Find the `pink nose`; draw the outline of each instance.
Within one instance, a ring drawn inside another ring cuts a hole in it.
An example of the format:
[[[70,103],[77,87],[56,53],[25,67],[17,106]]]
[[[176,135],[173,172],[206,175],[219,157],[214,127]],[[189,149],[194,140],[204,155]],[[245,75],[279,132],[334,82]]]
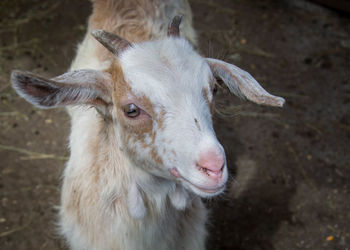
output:
[[[214,151],[208,151],[206,152],[201,154],[196,164],[200,171],[201,171],[207,174],[208,176],[216,178],[220,178],[222,175],[223,169],[225,164],[225,160],[223,155]]]

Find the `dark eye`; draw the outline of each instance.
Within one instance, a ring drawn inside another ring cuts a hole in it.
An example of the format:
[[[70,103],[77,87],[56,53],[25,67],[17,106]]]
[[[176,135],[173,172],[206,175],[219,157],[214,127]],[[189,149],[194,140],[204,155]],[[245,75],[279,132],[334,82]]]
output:
[[[215,95],[216,94],[218,89],[217,90],[217,86],[218,85],[214,84],[213,91],[213,95]]]
[[[135,117],[139,116],[140,112],[141,112],[140,108],[135,105],[136,104],[130,103],[132,104],[128,104],[122,107],[123,111],[124,111],[125,115],[131,118],[135,118]]]

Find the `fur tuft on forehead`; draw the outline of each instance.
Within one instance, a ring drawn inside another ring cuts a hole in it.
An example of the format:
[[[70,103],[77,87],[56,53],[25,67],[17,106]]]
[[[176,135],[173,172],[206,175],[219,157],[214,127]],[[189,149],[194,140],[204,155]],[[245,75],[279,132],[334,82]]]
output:
[[[154,102],[164,104],[170,100],[175,100],[187,93],[201,95],[203,87],[209,89],[209,80],[212,74],[208,65],[204,59],[194,50],[189,42],[182,38],[174,38],[170,37],[162,40],[152,41],[137,44],[123,53],[119,58],[124,74],[126,80],[136,95],[145,95],[151,98]]]

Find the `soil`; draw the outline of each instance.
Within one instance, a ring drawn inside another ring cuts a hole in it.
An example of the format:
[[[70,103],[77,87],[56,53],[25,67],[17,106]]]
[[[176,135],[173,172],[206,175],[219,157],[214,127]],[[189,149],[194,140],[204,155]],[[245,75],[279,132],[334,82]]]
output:
[[[224,59],[248,71],[269,91],[286,98],[287,103],[283,109],[257,106],[229,95],[225,89],[219,89],[217,100],[217,113],[214,118],[216,133],[226,150],[230,172],[230,183],[225,194],[205,202],[211,210],[208,231],[207,249],[262,250],[308,249],[319,250],[350,250],[350,153],[350,21],[349,16],[303,0],[286,1],[232,0],[190,0],[194,15],[194,25],[199,35],[200,49],[204,55]],[[12,69],[26,70],[51,77],[67,71],[75,53],[76,46],[86,32],[86,21],[91,9],[89,1],[69,0],[13,0],[0,2],[0,198],[0,249],[7,250],[36,249],[68,249],[57,233],[56,225],[62,173],[68,153],[67,148],[67,139],[69,131],[69,120],[65,110],[38,110],[16,95],[10,86],[9,76]]]

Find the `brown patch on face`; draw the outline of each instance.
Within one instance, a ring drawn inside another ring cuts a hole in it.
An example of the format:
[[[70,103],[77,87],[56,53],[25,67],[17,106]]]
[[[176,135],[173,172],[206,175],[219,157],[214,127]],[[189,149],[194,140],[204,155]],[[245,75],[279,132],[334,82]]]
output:
[[[136,98],[129,84],[125,80],[122,70],[119,64],[115,61],[109,71],[112,77],[114,83],[113,98],[117,117],[115,122],[120,124],[122,130],[121,135],[123,142],[128,148],[128,152],[133,158],[137,159],[137,153],[135,150],[135,144],[139,143],[142,148],[149,149],[149,155],[156,166],[164,164],[154,145],[157,132],[159,129],[163,127],[165,112],[161,112],[158,117],[149,98],[145,96],[139,97]],[[122,109],[123,101],[127,100],[129,96],[134,96],[143,109],[150,115],[150,117],[136,118],[130,118],[126,117]],[[158,118],[158,130],[154,129],[153,124],[154,120]],[[146,143],[146,138],[150,138],[150,141]]]
[[[160,131],[164,131],[164,127],[165,117],[166,112],[163,110],[162,110],[159,115],[157,121],[158,128]]]
[[[150,152],[150,154],[152,158],[155,162],[157,165],[163,165],[163,161],[158,154],[154,147],[153,147]]]
[[[119,104],[120,100],[127,97],[128,93],[132,93],[131,88],[127,82],[125,81],[123,72],[120,65],[117,61],[114,60],[110,68],[108,71],[112,77],[113,85],[114,83],[113,90],[113,101],[115,104]]]
[[[115,106],[117,117],[117,122],[119,122],[125,130],[127,132],[125,136],[128,142],[132,137],[138,140],[143,140],[145,134],[150,134],[152,130],[152,119],[142,119],[142,120],[126,118],[122,109],[122,101],[128,99],[128,96],[134,95],[129,84],[125,81],[123,73],[121,68],[119,64],[114,61],[109,71],[112,76],[112,79],[114,84],[113,97],[113,101]],[[154,115],[153,109],[150,101],[146,98],[141,98],[141,101],[144,106],[143,107],[148,109],[151,114],[149,115]]]

